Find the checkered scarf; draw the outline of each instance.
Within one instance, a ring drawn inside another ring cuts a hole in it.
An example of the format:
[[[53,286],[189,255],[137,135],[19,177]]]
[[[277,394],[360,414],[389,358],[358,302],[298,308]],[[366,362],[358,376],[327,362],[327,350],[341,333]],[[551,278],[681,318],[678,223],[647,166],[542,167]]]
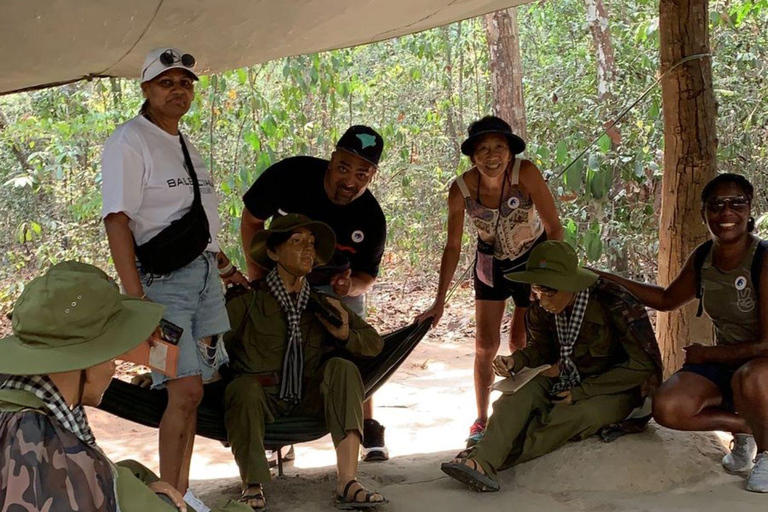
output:
[[[560,347],[560,379],[553,387],[551,391],[553,395],[566,391],[580,384],[581,378],[577,368],[571,358],[573,347],[577,339],[588,303],[590,293],[588,288],[576,294],[575,301],[569,319],[565,310],[555,316],[557,331]]]
[[[288,340],[285,351],[279,398],[295,404],[300,402],[302,398],[303,376],[304,359],[302,338],[299,324],[301,316],[307,305],[310,293],[310,287],[305,279],[295,304],[285,287],[276,267],[266,276],[266,282],[271,293],[278,302],[286,316],[288,324]]]
[[[88,423],[83,406],[79,405],[70,408],[52,380],[47,375],[34,375],[30,376],[10,376],[0,387],[6,389],[23,390],[32,393],[44,402],[49,411],[62,426],[90,446],[96,447],[96,440]]]

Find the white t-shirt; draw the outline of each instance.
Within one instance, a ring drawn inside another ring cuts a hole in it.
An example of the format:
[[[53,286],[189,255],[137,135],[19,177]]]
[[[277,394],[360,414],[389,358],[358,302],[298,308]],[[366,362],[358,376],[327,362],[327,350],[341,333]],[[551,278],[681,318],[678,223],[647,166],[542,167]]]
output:
[[[118,127],[105,144],[101,162],[102,174],[102,219],[112,213],[124,212],[130,219],[129,226],[138,245],[145,243],[177,219],[183,216],[191,207],[194,196],[193,181],[185,169],[183,153],[179,138],[164,131],[140,115]],[[200,186],[201,198],[210,226],[211,241],[206,251],[219,252],[217,235],[220,225],[218,213],[218,200],[211,177],[199,153],[185,135],[185,140]]]

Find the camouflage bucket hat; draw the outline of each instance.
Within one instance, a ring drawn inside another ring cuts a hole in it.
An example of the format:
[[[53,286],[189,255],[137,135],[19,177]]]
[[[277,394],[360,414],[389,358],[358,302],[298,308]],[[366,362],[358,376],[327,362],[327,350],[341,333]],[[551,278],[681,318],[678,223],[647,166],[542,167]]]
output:
[[[313,221],[304,215],[292,213],[284,216],[274,217],[268,229],[257,232],[250,246],[250,258],[265,269],[271,269],[276,263],[268,257],[267,244],[271,236],[278,233],[289,233],[303,227],[308,229],[315,235],[315,266],[325,265],[332,257],[335,249],[336,239],[334,232],[327,224],[317,221]]]
[[[578,258],[573,248],[565,242],[559,241],[546,241],[533,248],[527,261],[525,271],[507,273],[504,277],[514,282],[520,282],[544,286],[558,290],[573,292],[577,292],[588,288],[597,281],[598,275],[589,270],[579,267]]]
[[[160,321],[164,307],[158,304],[121,295],[116,284],[103,272],[96,267],[76,262],[65,262],[51,268],[46,274],[31,281],[25,288],[15,305],[12,315],[13,335],[0,340],[0,373],[19,375],[45,374],[84,369],[102,363],[118,356],[137,346],[149,337]]]

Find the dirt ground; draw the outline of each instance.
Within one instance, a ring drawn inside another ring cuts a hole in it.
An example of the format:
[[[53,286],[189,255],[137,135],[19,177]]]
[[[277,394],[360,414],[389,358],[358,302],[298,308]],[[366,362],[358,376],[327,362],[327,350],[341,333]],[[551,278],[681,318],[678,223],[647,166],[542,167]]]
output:
[[[469,289],[464,288],[449,306],[439,327],[428,335],[397,373],[375,396],[376,418],[386,426],[386,438],[391,457],[388,462],[360,463],[360,481],[382,492],[391,502],[385,510],[401,512],[514,510],[518,512],[603,511],[753,511],[768,504],[768,497],[743,491],[743,477],[726,474],[719,464],[728,435],[677,433],[652,424],[646,432],[625,437],[607,445],[596,439],[573,443],[556,452],[502,473],[500,493],[476,495],[441,473],[438,466],[458,452],[476,413],[472,378],[474,317]],[[334,453],[329,435],[319,441],[295,446],[296,461],[286,467],[285,475],[265,485],[270,512],[333,510],[332,497],[335,482]],[[238,472],[229,450],[217,442],[197,437],[192,467],[192,488],[207,504],[221,504],[239,494]],[[156,471],[158,466],[156,431],[136,425],[97,410],[88,411],[99,444],[113,460],[135,458]],[[431,303],[430,293],[421,289],[383,283],[369,305],[372,323],[385,332],[401,325]],[[407,304],[395,297],[408,297]]]

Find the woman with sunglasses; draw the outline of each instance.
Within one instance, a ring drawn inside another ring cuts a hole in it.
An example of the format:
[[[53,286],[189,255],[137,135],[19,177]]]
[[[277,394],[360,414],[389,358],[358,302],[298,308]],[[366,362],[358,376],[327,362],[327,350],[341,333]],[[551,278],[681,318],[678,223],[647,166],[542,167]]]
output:
[[[418,317],[419,322],[430,320],[435,327],[443,314],[445,299],[459,261],[463,235],[465,211],[477,230],[477,244],[474,279],[476,319],[474,378],[477,409],[477,418],[471,427],[467,445],[472,446],[482,437],[488,417],[489,387],[493,382],[492,362],[500,347],[500,333],[507,300],[511,297],[515,305],[510,331],[509,346],[511,352],[524,347],[526,342],[524,315],[530,304],[530,286],[522,283],[513,283],[503,278],[504,273],[524,267],[532,248],[546,240],[563,240],[563,231],[553,198],[539,169],[530,161],[521,158],[526,145],[522,139],[512,132],[510,125],[498,117],[487,116],[469,125],[467,138],[461,145],[461,152],[470,158],[473,167],[455,180],[449,189],[447,239],[442,258],[436,299],[432,307]]]
[[[138,116],[118,127],[106,143],[102,158],[102,176],[103,216],[114,264],[126,294],[165,305],[164,318],[182,328],[176,374],[173,378],[153,371],[153,388],[168,388],[168,405],[160,422],[159,445],[161,478],[183,494],[188,490],[190,461],[192,455],[198,405],[203,395],[203,383],[216,378],[218,368],[227,362],[227,355],[218,338],[230,328],[220,278],[227,284],[247,284],[247,280],[232,265],[220,249],[217,234],[220,225],[216,192],[211,177],[200,154],[179,128],[181,118],[188,112],[194,98],[194,83],[199,79],[194,71],[195,57],[174,48],[159,48],[148,54],[141,72],[141,88],[145,99]]]
[[[729,472],[749,472],[747,491],[768,492],[768,395],[765,391],[768,387],[768,265],[764,261],[768,255],[758,247],[762,241],[752,233],[756,225],[750,209],[754,193],[753,185],[743,176],[727,173],[712,179],[703,189],[701,214],[712,239],[690,255],[680,273],[667,288],[639,283],[601,272],[602,276],[624,286],[647,306],[662,311],[678,309],[700,295],[702,309],[713,322],[716,334],[716,346],[705,346],[695,343],[685,347],[685,365],[661,386],[654,398],[653,416],[659,424],[678,430],[697,431],[730,431],[734,436],[731,450],[721,461]],[[762,268],[753,282],[754,260],[762,257]]]

